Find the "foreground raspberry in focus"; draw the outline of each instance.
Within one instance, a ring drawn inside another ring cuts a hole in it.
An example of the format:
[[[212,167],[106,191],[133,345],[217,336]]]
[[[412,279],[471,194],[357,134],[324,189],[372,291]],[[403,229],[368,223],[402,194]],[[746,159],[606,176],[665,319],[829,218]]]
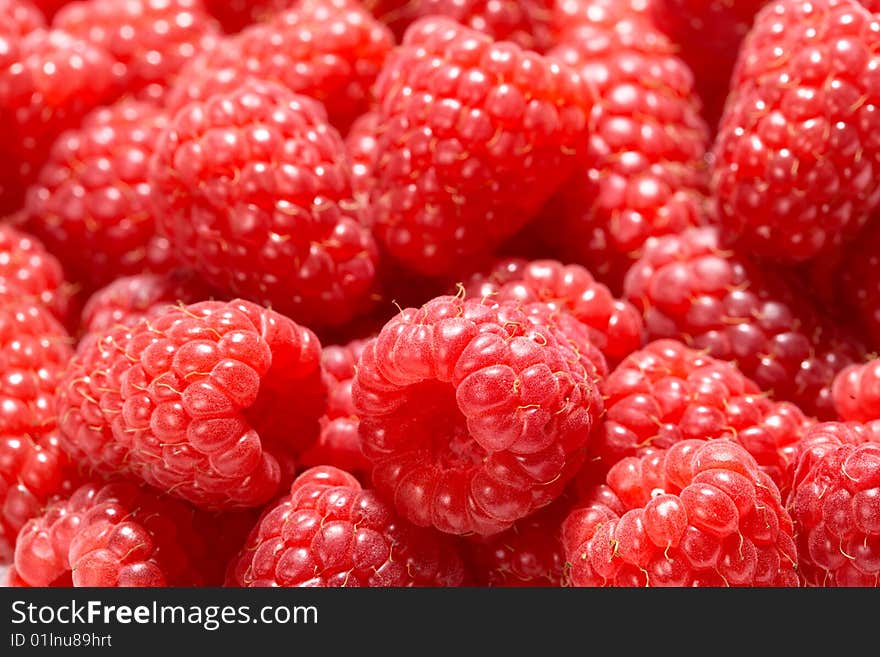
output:
[[[237,300],[229,302],[207,301],[187,306],[167,306],[164,311],[131,325],[115,327],[105,333],[91,333],[82,340],[57,392],[57,408],[63,447],[79,461],[107,474],[126,473],[140,478],[155,487],[204,508],[219,509],[261,506],[291,481],[297,454],[311,445],[318,437],[318,420],[325,408],[325,391],[320,372],[320,345],[314,333],[280,314],[247,301]]]
[[[556,10],[561,32],[559,45],[550,51],[595,86],[599,98],[592,110],[588,160],[562,188],[544,210],[538,227],[543,238],[616,288],[634,256],[650,236],[677,233],[690,226],[705,223],[705,194],[709,179],[704,159],[709,146],[709,133],[700,115],[700,107],[691,73],[677,55],[676,47],[652,25],[647,15],[619,0],[587,0],[560,3]]]
[[[291,487],[290,494],[266,509],[230,570],[227,584],[238,586],[374,587],[457,586],[463,582],[464,568],[451,538],[429,529],[415,527],[397,517],[391,508],[371,490],[364,490],[354,476],[330,465],[308,469],[298,476]]]
[[[448,296],[435,298],[420,308],[408,308],[389,321],[363,350],[351,390],[359,418],[363,452],[374,463],[373,482],[380,496],[394,503],[398,512],[413,523],[456,534],[492,534],[504,530],[559,496],[564,486],[582,464],[589,433],[603,409],[597,386],[597,359],[604,361],[591,345],[585,332],[575,337],[559,322],[550,307],[540,303],[520,308],[516,303],[494,304]]]
[[[640,313],[628,302],[614,298],[606,286],[595,280],[588,270],[578,265],[566,265],[554,260],[540,260],[530,261],[512,258],[499,260],[488,271],[475,273],[465,284],[465,296],[497,302],[513,301],[523,304],[541,302],[570,313],[590,329],[591,342],[602,351],[609,365],[613,366],[629,354],[642,346],[644,327]]]
[[[718,232],[711,228],[701,228],[651,240],[646,246],[643,254],[628,272],[625,282],[625,297],[643,311],[648,338],[676,338],[719,359],[734,361],[743,373],[776,398],[797,403],[805,413],[824,419],[835,417],[831,395],[831,385],[835,374],[847,365],[861,360],[865,349],[856,336],[821,313],[804,291],[789,284],[779,271],[758,265],[739,253],[722,249]]]
[[[193,100],[205,100],[218,91],[232,91],[249,76],[279,83],[294,92],[317,99],[323,103],[330,121],[342,134],[346,133],[353,120],[369,109],[371,87],[394,43],[393,35],[354,0],[299,0],[293,8],[247,28],[234,37],[226,39],[221,47],[191,62],[181,74],[165,102],[174,110]]]
[[[442,17],[428,17],[411,24],[401,45],[390,54],[374,88],[380,130],[369,205],[374,231],[393,257],[410,270],[429,275],[452,274],[473,258],[486,255],[528,223],[558,186],[571,175],[586,153],[588,119],[593,103],[592,91],[571,68],[508,42],[495,42],[489,37]]]
[[[29,226],[62,261],[69,276],[91,291],[121,276],[148,270],[159,271],[172,267],[171,256],[154,245],[158,238],[150,201],[151,185],[148,175],[149,161],[162,131],[168,124],[167,115],[159,107],[145,102],[122,101],[108,107],[100,108],[86,117],[77,129],[65,132],[55,141],[48,161],[41,170],[37,183],[28,190],[26,206]]]
[[[38,238],[10,224],[0,223],[0,299],[27,297],[39,303],[51,311],[58,320],[65,321],[70,307],[70,297],[73,291],[72,286],[66,282],[63,268],[54,254],[49,252]]]
[[[797,406],[787,402],[774,402],[730,362],[719,360],[674,340],[657,340],[626,358],[601,384],[607,412],[591,443],[591,454],[608,468],[624,457],[645,455],[659,449],[666,449],[683,440],[694,439],[706,440],[729,439],[741,444],[782,490],[784,483],[784,474],[793,457],[795,445],[810,423]]]
[[[779,490],[742,446],[723,438],[715,441],[686,440],[647,456],[622,458],[608,473],[605,485],[599,486],[565,520],[561,531],[573,586],[672,586],[676,587],[755,586],[797,586],[797,556],[793,535],[793,522],[783,506]]]
[[[155,216],[161,232],[167,236],[182,263],[217,288],[272,307],[307,325],[340,325],[369,308],[378,255],[371,235],[360,219],[361,208],[353,201],[350,168],[339,133],[327,123],[326,115],[320,103],[273,83],[250,79],[231,91],[188,104],[175,115],[150,165]]]
[[[88,483],[78,488],[67,498],[55,502],[23,528],[16,546],[14,567],[16,578],[25,586],[127,587],[220,586],[225,564],[233,555],[246,534],[247,516],[236,518],[236,514],[215,515],[197,511],[186,504],[130,482],[119,481],[106,484]]]
[[[714,150],[712,181],[720,221],[736,235],[746,248],[764,256],[790,262],[803,261],[836,248],[856,235],[880,201],[880,23],[855,0],[780,0],[769,4],[757,15],[754,26],[742,46]]]
[[[880,444],[876,436],[862,430],[858,426],[824,422],[812,428],[803,439],[793,473],[792,489],[787,504],[795,525],[799,557],[799,575],[806,586],[834,587],[843,586],[880,587]]]

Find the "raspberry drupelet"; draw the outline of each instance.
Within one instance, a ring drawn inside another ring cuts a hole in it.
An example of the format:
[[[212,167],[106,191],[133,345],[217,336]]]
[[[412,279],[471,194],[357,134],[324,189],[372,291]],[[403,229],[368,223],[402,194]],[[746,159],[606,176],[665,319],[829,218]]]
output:
[[[369,109],[370,89],[394,43],[394,36],[355,0],[299,0],[294,8],[277,13],[267,20],[248,27],[239,34],[224,41],[223,47],[207,53],[189,64],[175,83],[165,102],[174,110],[193,100],[204,100],[219,90],[231,91],[249,76],[279,83],[294,92],[322,101],[332,125],[344,135],[353,121]]]
[[[378,497],[374,491],[362,488],[357,479],[349,473],[331,466],[309,468],[299,475],[292,485],[289,494],[267,508],[251,533],[239,557],[232,562],[226,584],[235,586],[336,587],[453,587],[462,584],[464,568],[452,538],[430,529],[415,527],[396,516],[392,508]]]
[[[797,554],[793,537],[793,521],[784,508],[779,489],[742,446],[726,439],[710,441],[686,440],[644,457],[625,457],[608,472],[606,484],[596,487],[565,519],[561,532],[573,586],[661,587],[798,586]]]
[[[455,273],[475,257],[486,256],[535,217],[544,203],[585,157],[593,92],[575,71],[565,65],[507,42],[498,41],[443,17],[432,16],[418,20],[408,28],[402,43],[389,55],[374,87],[380,129],[368,207],[375,233],[393,257],[411,271],[434,276]]]
[[[56,501],[23,528],[16,544],[14,570],[16,583],[20,586],[130,587],[217,586],[222,585],[226,562],[236,554],[254,520],[244,513],[216,515],[198,511],[183,502],[128,481],[113,481],[109,483],[87,483],[76,489],[69,497]]]
[[[782,490],[786,470],[793,457],[795,445],[811,422],[795,404],[773,401],[731,363],[713,358],[703,351],[693,350],[677,340],[657,340],[629,356],[603,380],[601,388],[605,399],[606,411],[604,422],[596,431],[590,445],[591,456],[604,464],[607,470],[623,457],[644,455],[688,439],[730,439],[742,445]]]
[[[27,225],[63,263],[67,274],[89,293],[121,276],[150,271],[162,271],[174,266],[169,252],[156,247],[158,237],[150,197],[149,162],[161,133],[168,126],[168,117],[161,108],[150,103],[124,100],[110,106],[99,108],[84,118],[80,126],[59,136],[34,185],[29,188],[26,199]]]
[[[352,386],[352,395],[359,417],[363,453],[373,462],[373,481],[378,493],[412,523],[455,534],[493,534],[504,530],[559,496],[567,482],[582,464],[589,433],[603,409],[596,381],[605,366],[603,356],[590,344],[586,330],[578,334],[563,323],[565,317],[542,303],[520,308],[517,303],[493,304],[447,296],[433,299],[420,308],[407,308],[390,320],[362,351]]]
[[[182,264],[222,291],[265,304],[309,326],[343,324],[370,307],[378,255],[372,236],[360,219],[361,209],[353,200],[350,167],[339,132],[328,124],[322,104],[274,83],[249,79],[228,93],[217,93],[205,100],[189,103],[176,113],[151,162],[151,185],[159,231],[167,236]]]
[[[678,233],[688,227],[705,223],[708,173],[704,159],[709,146],[709,132],[700,115],[700,104],[689,69],[679,58],[674,45],[656,29],[644,11],[637,11],[623,0],[586,0],[575,3],[577,11],[568,16],[569,3],[562,2],[556,9],[561,30],[560,43],[549,52],[579,72],[583,79],[594,85],[598,96],[592,110],[587,161],[550,201],[537,223],[544,239],[571,260],[582,263],[616,291],[627,267],[649,236]]]
[[[644,327],[641,315],[635,307],[627,301],[614,298],[607,286],[597,281],[587,269],[575,264],[566,265],[556,260],[546,259],[529,261],[516,258],[503,258],[486,270],[474,273],[464,286],[466,296],[498,302],[514,301],[523,304],[541,302],[570,313],[590,329],[591,342],[602,351],[609,366],[614,366],[625,357],[642,346]]]
[[[857,422],[875,425],[880,429],[880,416],[880,359],[875,358],[866,363],[852,364],[840,371],[835,378],[832,387],[832,392],[834,407],[840,418],[845,421]]]
[[[58,388],[56,401],[63,447],[80,462],[89,464],[101,473],[130,475],[205,509],[225,509],[260,506],[279,493],[293,476],[297,455],[318,439],[318,420],[325,410],[325,390],[320,371],[320,345],[314,333],[272,310],[241,300],[227,302],[206,301],[186,306],[173,306],[129,326],[117,326],[106,332],[88,334],[78,345],[76,354]]]
[[[880,443],[877,436],[853,423],[820,423],[810,430],[799,445],[799,457],[795,464],[787,507],[794,522],[799,556],[799,574],[804,585],[814,587],[880,587]]]
[[[739,253],[722,247],[718,231],[713,228],[695,228],[678,235],[668,235],[648,242],[641,257],[628,272],[625,281],[625,297],[643,311],[648,339],[676,338],[717,358],[735,362],[742,372],[775,398],[796,403],[808,414],[826,419],[835,417],[831,396],[831,385],[835,374],[845,366],[861,360],[865,350],[859,336],[820,312],[804,291],[796,287],[776,269],[762,266]]]
[[[741,48],[713,153],[712,185],[719,221],[751,252],[785,262],[801,262],[836,249],[858,233],[880,201],[880,21],[855,0],[777,0],[762,9]]]

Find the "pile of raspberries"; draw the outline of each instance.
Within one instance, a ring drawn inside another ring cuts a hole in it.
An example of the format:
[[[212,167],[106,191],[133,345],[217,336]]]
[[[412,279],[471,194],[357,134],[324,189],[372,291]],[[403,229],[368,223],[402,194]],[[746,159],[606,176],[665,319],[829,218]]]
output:
[[[880,1],[817,0],[0,0],[0,559],[8,586],[642,587],[663,586],[879,587],[880,583],[880,17]]]

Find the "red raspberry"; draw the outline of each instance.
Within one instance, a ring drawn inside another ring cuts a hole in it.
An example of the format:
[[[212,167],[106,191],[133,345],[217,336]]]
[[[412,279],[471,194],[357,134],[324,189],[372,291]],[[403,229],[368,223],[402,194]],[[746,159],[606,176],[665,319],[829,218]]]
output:
[[[102,472],[132,474],[158,488],[206,509],[259,506],[268,501],[290,480],[295,456],[314,442],[318,434],[318,418],[323,414],[325,389],[320,376],[320,345],[312,332],[277,313],[246,301],[236,300],[228,303],[208,301],[186,306],[167,306],[165,311],[127,327],[119,326],[104,334],[90,334],[81,341],[57,393],[57,408],[64,447],[79,461],[89,464]]]
[[[436,15],[447,17],[467,27],[487,35],[498,41],[510,41],[526,49],[542,52],[553,44],[554,38],[551,21],[553,0],[365,0],[364,4],[378,17],[392,27],[398,37],[402,37],[407,27],[418,18]]]
[[[856,427],[835,423],[822,423],[812,428],[801,442],[791,491],[787,505],[795,526],[799,556],[799,574],[804,585],[831,587],[841,586],[880,587],[880,441]]]
[[[219,49],[193,61],[180,76],[167,100],[169,107],[176,109],[193,100],[203,101],[218,91],[232,91],[249,76],[279,83],[298,93],[320,100],[324,105],[331,123],[344,135],[354,119],[368,110],[371,87],[394,43],[394,35],[354,0],[300,0],[294,8],[277,14],[267,21],[252,25],[234,37],[228,38]]]
[[[297,4],[298,0],[204,0],[204,4],[209,12],[219,21],[225,32],[230,33],[237,33],[250,24],[266,20],[275,13],[289,8]]]
[[[403,44],[393,51],[375,85],[381,129],[369,209],[374,215],[374,231],[392,255],[411,270],[432,276],[458,271],[470,258],[488,253],[526,224],[583,159],[586,148],[587,123],[593,100],[590,88],[568,67],[508,42],[500,42],[442,17],[428,17],[415,22],[407,31]]]
[[[615,365],[626,356],[642,346],[644,326],[640,313],[629,302],[615,299],[606,286],[596,281],[588,270],[578,265],[564,265],[558,261],[548,259],[529,261],[514,258],[500,260],[487,272],[476,272],[465,285],[466,296],[481,299],[487,298],[495,302],[515,301],[521,304],[540,302],[570,313],[589,328],[591,342],[602,351],[610,366]]]
[[[408,308],[387,323],[361,354],[351,392],[359,417],[363,453],[374,463],[373,482],[381,496],[393,502],[399,513],[418,526],[433,526],[448,533],[488,535],[502,531],[559,496],[564,486],[582,464],[588,433],[603,409],[596,385],[597,369],[588,339],[574,339],[547,307],[539,304],[521,309],[513,303],[495,305],[452,297],[437,297],[420,308]]]
[[[119,278],[90,296],[82,310],[81,329],[83,333],[109,333],[117,326],[134,324],[144,317],[148,318],[160,314],[170,305],[181,304],[185,305],[211,299],[213,295],[210,290],[185,272],[175,272],[168,274],[143,274]]]
[[[340,134],[328,124],[321,104],[276,84],[252,79],[230,92],[213,95],[207,101],[188,104],[176,114],[151,163],[151,178],[156,220],[183,261],[219,289],[264,303],[309,325],[341,325],[368,307],[378,255],[370,233],[360,221],[360,208],[352,201],[351,172]]]
[[[545,507],[517,522],[508,530],[492,536],[473,535],[462,540],[462,550],[468,571],[476,586],[529,587],[558,587],[567,585],[565,557],[560,534],[561,525],[571,509],[574,500],[567,492],[561,497]]]
[[[0,39],[7,39],[24,36],[29,33],[45,26],[45,20],[43,15],[37,7],[29,0],[0,0]]]
[[[335,345],[324,347],[321,358],[324,381],[328,391],[326,414],[320,419],[321,431],[318,441],[309,449],[301,455],[300,462],[305,467],[324,465],[333,466],[355,475],[363,482],[369,482],[372,466],[361,450],[357,412],[352,397],[352,385],[358,360],[368,341],[359,339],[342,346]]]
[[[575,4],[581,11],[568,19],[559,45],[550,52],[574,68],[597,89],[599,99],[592,110],[588,160],[545,209],[539,226],[547,225],[545,239],[557,243],[569,259],[582,262],[616,290],[626,269],[648,237],[678,232],[704,222],[705,191],[708,181],[704,159],[710,137],[702,118],[690,71],[677,55],[675,47],[643,14],[616,0],[591,0]],[[562,3],[559,13],[572,3]]]
[[[329,587],[370,587],[457,586],[463,581],[463,566],[451,539],[432,530],[414,527],[396,517],[392,509],[371,490],[364,490],[353,475],[332,466],[309,468],[296,478],[288,495],[266,510],[247,541],[244,549],[231,569],[227,584],[242,586]]]
[[[44,505],[54,494],[62,492],[75,477],[75,469],[59,446],[54,407],[54,393],[73,354],[66,332],[49,311],[33,300],[9,299],[0,300],[0,561],[10,552],[17,533],[27,520],[41,511]]]
[[[122,68],[122,83],[126,91],[137,92],[151,85],[161,88],[167,85],[183,64],[204,50],[210,50],[216,45],[219,35],[219,26],[206,11],[199,0],[83,0],[71,3],[59,11],[53,22],[55,26],[103,48],[112,55]],[[161,93],[157,88],[144,92],[155,97]]]
[[[867,363],[850,365],[839,372],[833,381],[832,392],[834,405],[837,412],[842,420],[867,423],[880,420],[880,359],[874,359]]]
[[[766,4],[768,0],[652,0],[648,5],[657,26],[666,33],[675,44],[681,57],[694,73],[696,86],[704,105],[704,114],[710,126],[714,129],[723,110],[730,86],[731,77],[742,42],[752,25],[756,13]]]
[[[112,100],[117,91],[112,58],[101,49],[59,30],[37,30],[20,39],[6,39],[0,34],[0,214],[6,214],[19,209],[23,201],[25,188],[34,180],[41,165],[47,158],[52,141],[62,132],[77,125],[85,114],[97,106]]]
[[[31,520],[20,533],[16,546],[14,567],[17,579],[29,586],[125,587],[218,586],[222,583],[223,566],[235,553],[246,535],[245,524],[233,514],[217,516],[195,510],[184,503],[128,482],[117,481],[108,484],[88,483],[75,490],[70,497],[54,503],[40,516]]]
[[[66,320],[73,291],[72,286],[66,282],[61,264],[53,254],[48,252],[42,243],[35,237],[9,224],[0,223],[0,299],[8,299],[24,297],[31,298],[46,307],[60,320]]]
[[[43,166],[36,183],[28,190],[26,205],[29,226],[62,261],[69,275],[89,292],[123,275],[170,268],[169,254],[153,245],[158,239],[150,198],[152,187],[148,174],[150,159],[161,133],[169,123],[166,113],[152,104],[125,100],[108,107],[99,108],[83,119],[82,125],[61,135],[54,143],[48,162]],[[150,262],[157,251],[166,261]]]
[[[732,88],[714,148],[712,182],[721,222],[738,236],[744,247],[760,255],[788,261],[803,261],[833,249],[857,233],[880,202],[880,108],[880,23],[855,0],[778,0],[761,11],[743,46],[734,74]]]
[[[593,491],[594,501],[574,510],[563,523],[562,534],[573,586],[797,586],[797,554],[794,541],[792,521],[783,505],[778,488],[743,447],[727,439],[708,441],[686,440],[642,458],[628,457],[617,463],[608,474],[605,485]]]
[[[747,449],[762,469],[782,488],[787,464],[793,459],[793,449],[809,422],[797,406],[787,402],[774,402],[765,395],[754,382],[747,378],[730,362],[715,359],[703,352],[694,350],[675,340],[657,340],[626,358],[601,384],[606,406],[605,420],[592,439],[590,452],[608,468],[624,457],[645,455],[687,439],[732,439]]]
[[[674,337],[719,359],[734,361],[742,372],[777,399],[795,402],[808,414],[823,418],[834,417],[830,388],[834,375],[845,366],[862,358],[863,348],[855,337],[820,314],[807,298],[773,270],[760,267],[743,256],[721,248],[718,232],[710,227],[654,239],[647,243],[643,255],[628,272],[625,282],[625,297],[643,310],[648,339]]]
[[[372,180],[371,176],[378,160],[379,134],[382,128],[379,114],[375,112],[367,112],[358,117],[352,124],[345,138],[346,151],[352,166],[352,186],[355,198],[364,205],[368,204]],[[369,213],[364,213],[365,220],[371,219]]]

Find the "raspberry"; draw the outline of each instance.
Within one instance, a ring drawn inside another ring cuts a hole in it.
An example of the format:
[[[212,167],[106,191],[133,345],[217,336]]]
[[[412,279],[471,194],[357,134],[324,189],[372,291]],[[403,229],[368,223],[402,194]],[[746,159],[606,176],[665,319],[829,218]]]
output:
[[[62,261],[69,275],[91,291],[121,276],[148,270],[162,270],[171,266],[170,257],[155,263],[150,260],[156,252],[154,244],[158,238],[150,198],[152,186],[148,176],[149,161],[162,131],[168,124],[168,118],[162,110],[151,104],[127,100],[108,107],[99,108],[83,119],[82,125],[61,135],[54,143],[48,162],[43,166],[36,183],[28,190],[26,204],[29,226]]]
[[[27,297],[37,301],[48,309],[60,320],[65,320],[69,311],[72,286],[66,282],[61,264],[53,254],[48,252],[42,243],[35,237],[9,224],[0,223],[0,299]]]
[[[880,202],[880,185],[877,175],[880,164],[880,23],[855,0],[778,0],[760,11],[741,51],[714,149],[712,183],[721,222],[752,252],[781,260],[797,263],[834,249],[857,233]]]
[[[794,475],[793,487],[788,499],[787,506],[795,525],[799,556],[799,575],[806,586],[843,586],[880,587],[880,442],[853,427],[835,423],[822,423],[812,428],[803,439]]]
[[[34,180],[41,165],[47,158],[52,141],[62,132],[77,125],[85,114],[97,106],[110,101],[116,94],[116,82],[112,58],[103,50],[62,31],[37,29],[20,39],[7,40],[0,34],[0,164],[0,214],[6,214],[19,209],[23,202],[25,188]]]
[[[487,35],[498,41],[510,41],[525,49],[542,52],[552,45],[554,38],[551,21],[553,0],[366,0],[365,4],[377,16],[392,27],[399,37],[403,36],[407,27],[416,19],[433,15],[444,16],[472,29]]]
[[[301,455],[300,462],[305,467],[324,465],[333,466],[357,476],[364,482],[370,482],[371,463],[362,453],[357,413],[352,397],[352,384],[358,360],[368,341],[357,339],[343,346],[333,345],[324,348],[321,357],[323,374],[328,393],[326,413],[321,419],[321,431],[318,441],[309,449]]]
[[[163,312],[102,334],[90,334],[81,341],[57,393],[57,408],[63,445],[78,461],[90,464],[100,472],[129,474],[200,507],[220,509],[261,506],[290,481],[296,454],[309,447],[318,436],[318,419],[325,409],[325,389],[320,376],[320,345],[312,332],[278,313],[243,300],[228,302],[207,301],[185,306],[168,306]]]
[[[563,32],[560,45],[550,51],[596,86],[598,100],[592,110],[588,159],[543,211],[540,224],[549,227],[545,232],[551,243],[555,240],[568,258],[583,263],[617,289],[626,269],[649,236],[677,233],[690,226],[704,223],[705,198],[708,176],[704,160],[710,138],[702,118],[690,71],[678,57],[674,45],[652,25],[644,13],[631,9],[625,1],[594,0],[574,3],[580,12],[569,18],[563,13],[571,3],[562,3],[559,12],[569,23]],[[549,226],[561,222],[560,226],[550,231]]]
[[[143,274],[119,278],[90,296],[83,308],[81,326],[83,333],[99,333],[110,332],[119,325],[131,325],[143,318],[148,318],[162,313],[167,306],[178,304],[190,304],[209,299],[213,296],[210,290],[185,272],[174,272],[165,275],[153,274]]]
[[[122,83],[126,91],[135,93],[153,84],[160,88],[168,84],[184,63],[203,51],[212,49],[216,45],[219,35],[219,27],[206,11],[199,0],[83,0],[71,3],[60,11],[53,21],[53,25],[103,48],[112,55],[122,68]],[[147,95],[155,96],[159,90],[146,90]]]
[[[45,26],[45,20],[43,15],[36,6],[28,0],[0,0],[0,38],[6,39],[20,37]]]
[[[231,570],[227,584],[242,586],[370,587],[457,586],[463,581],[463,566],[451,539],[432,530],[414,527],[396,517],[392,509],[371,490],[364,490],[353,475],[332,466],[309,468],[298,476],[291,487],[290,494],[265,511]]]
[[[649,4],[651,15],[657,26],[667,34],[677,47],[680,56],[694,73],[696,86],[704,106],[704,114],[710,126],[714,129],[723,110],[730,86],[731,77],[742,42],[752,25],[756,13],[766,4],[767,0],[652,0]]]
[[[378,255],[371,235],[359,219],[360,209],[352,200],[351,173],[341,137],[328,123],[321,104],[276,84],[251,79],[229,93],[215,94],[205,101],[189,103],[175,115],[150,164],[156,219],[183,262],[219,289],[266,304],[308,325],[341,325],[368,307]]]
[[[648,242],[641,257],[628,272],[625,281],[625,297],[643,311],[648,338],[676,338],[717,358],[735,362],[741,371],[776,398],[796,403],[808,414],[825,418],[834,417],[830,388],[834,375],[846,365],[861,360],[864,350],[857,338],[818,312],[808,299],[775,271],[758,265],[736,252],[722,250],[717,229],[697,228],[678,235],[665,236]]]
[[[380,115],[376,112],[367,112],[358,117],[352,124],[345,138],[346,151],[352,166],[352,187],[355,198],[364,205],[368,204],[372,180],[371,176],[378,159],[379,134],[381,130]],[[370,217],[369,213],[364,213],[364,219],[368,221]]]
[[[794,446],[810,423],[798,407],[791,403],[772,401],[730,362],[715,359],[703,352],[694,350],[675,340],[657,340],[626,358],[601,384],[606,406],[605,420],[592,439],[590,452],[608,468],[624,457],[647,455],[658,449],[666,449],[683,440],[696,439],[730,439],[741,444],[782,489],[787,465],[793,457]]]
[[[573,586],[796,586],[798,582],[796,571],[797,559],[791,519],[784,508],[778,488],[742,446],[722,438],[714,441],[686,440],[645,457],[627,457],[616,464],[607,474],[606,485],[593,491],[594,501],[572,511],[562,525],[562,536]]]
[[[880,360],[876,359],[866,363],[850,365],[839,372],[833,381],[832,392],[834,405],[837,412],[842,420],[868,423],[873,421],[880,420]]]
[[[561,524],[570,511],[574,501],[568,493],[564,493],[560,498],[529,516],[516,522],[511,529],[496,535],[466,537],[462,542],[462,551],[469,573],[477,586],[530,587],[558,587],[567,585],[566,577],[565,556],[560,535]]]
[[[224,31],[231,34],[238,32],[250,24],[266,20],[275,13],[289,8],[297,4],[299,0],[204,0],[204,4],[213,17],[219,21]]]
[[[417,20],[407,31],[403,42],[388,58],[375,86],[380,131],[370,204],[374,230],[391,255],[409,269],[428,275],[444,275],[458,270],[472,258],[487,254],[531,220],[560,184],[571,175],[586,153],[587,122],[593,101],[591,89],[568,67],[508,42],[499,42],[440,16]]]
[[[373,462],[373,482],[379,494],[393,502],[398,512],[414,524],[457,534],[475,533],[485,535],[501,532],[560,495],[564,485],[582,464],[589,433],[603,407],[596,385],[597,367],[586,334],[576,337],[566,330],[550,308],[539,303],[522,309],[513,303],[495,305],[448,296],[435,298],[420,308],[408,308],[387,323],[363,350],[352,385],[352,395],[359,417],[363,452]]]
[[[488,272],[476,272],[465,285],[465,295],[480,299],[489,298],[494,302],[514,301],[523,304],[541,302],[570,313],[589,328],[591,342],[602,351],[609,365],[613,366],[629,354],[641,347],[644,327],[640,313],[628,302],[614,298],[606,286],[596,281],[588,270],[578,265],[564,265],[558,261],[548,259],[529,261],[512,258],[499,260]]]
[[[0,559],[10,551],[16,535],[26,520],[38,513],[51,496],[62,491],[74,477],[74,470],[65,454],[59,449],[53,400],[54,393],[72,356],[72,351],[67,333],[46,308],[31,300],[3,299],[0,303]]]
[[[176,83],[167,102],[171,108],[178,108],[193,100],[205,100],[218,90],[231,91],[249,76],[280,83],[293,91],[319,100],[324,104],[331,123],[344,135],[354,119],[369,109],[370,89],[394,43],[393,35],[354,0],[300,0],[294,9],[278,13],[265,22],[255,24],[224,42],[223,47],[192,62]]]
[[[130,482],[115,481],[107,484],[89,483],[77,488],[70,497],[54,503],[40,516],[31,520],[22,530],[16,545],[14,566],[17,578],[29,586],[125,587],[218,586],[222,583],[222,567],[245,535],[243,523],[230,520],[228,515],[216,516],[197,511],[180,501],[163,496]]]

